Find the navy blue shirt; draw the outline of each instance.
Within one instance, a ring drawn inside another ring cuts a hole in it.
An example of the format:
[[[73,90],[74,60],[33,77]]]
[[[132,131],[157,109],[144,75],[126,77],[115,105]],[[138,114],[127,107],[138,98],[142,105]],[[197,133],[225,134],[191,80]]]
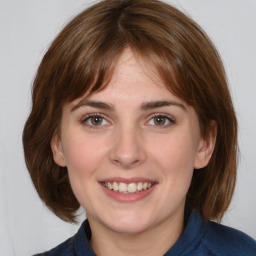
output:
[[[190,217],[183,233],[175,244],[166,252],[165,256],[256,256],[256,241],[245,234],[239,231],[214,222],[203,222],[201,215],[197,212],[193,211]],[[75,235],[67,240],[63,243],[48,252],[35,255],[36,256],[95,256],[95,254],[92,250],[88,242],[91,237],[91,233],[88,221],[86,220]]]

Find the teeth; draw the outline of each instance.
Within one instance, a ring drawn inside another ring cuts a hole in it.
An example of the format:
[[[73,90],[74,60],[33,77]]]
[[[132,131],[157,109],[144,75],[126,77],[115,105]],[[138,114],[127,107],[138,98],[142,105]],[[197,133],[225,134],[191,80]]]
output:
[[[119,189],[119,187],[117,183],[115,181],[113,184],[113,189],[114,191],[118,191]]]
[[[102,184],[107,188],[116,192],[125,193],[135,193],[140,192],[140,191],[149,189],[153,184],[149,182],[145,182],[131,183],[125,183],[119,182],[121,183],[115,182],[108,182]]]
[[[123,193],[122,192],[124,193],[127,192],[127,184],[125,183],[120,183],[119,186],[119,192]]]
[[[143,183],[141,182],[139,182],[137,186],[138,191],[141,191],[143,187]]]
[[[109,182],[108,181],[107,186],[109,189],[113,189],[113,187],[111,183]]]
[[[144,183],[143,184],[143,190],[146,190],[148,185],[148,183],[146,182]]]
[[[137,188],[137,185],[135,183],[131,183],[129,184],[128,185],[128,191],[129,193],[133,193],[136,192]]]

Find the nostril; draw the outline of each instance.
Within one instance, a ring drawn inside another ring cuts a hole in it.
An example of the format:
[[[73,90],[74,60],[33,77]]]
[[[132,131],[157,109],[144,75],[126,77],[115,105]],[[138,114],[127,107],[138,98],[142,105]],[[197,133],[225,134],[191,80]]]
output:
[[[130,168],[140,164],[140,163],[144,162],[146,156],[143,145],[139,142],[138,138],[134,135],[135,132],[128,131],[126,132],[122,132],[123,135],[125,134],[129,134],[128,136],[119,136],[115,137],[115,140],[111,148],[109,153],[110,153],[109,157],[113,164],[119,165],[125,168]]]
[[[131,161],[126,161],[120,160],[114,159],[116,160],[112,160],[113,164],[118,165],[121,167],[122,167],[126,169],[134,168],[135,167],[141,164],[144,161],[139,160]]]

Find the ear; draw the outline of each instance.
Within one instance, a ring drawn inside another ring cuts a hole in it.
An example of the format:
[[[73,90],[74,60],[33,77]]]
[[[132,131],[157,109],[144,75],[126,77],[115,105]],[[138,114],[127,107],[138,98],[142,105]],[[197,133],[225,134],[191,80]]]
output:
[[[216,140],[217,134],[217,125],[215,121],[213,120],[212,120],[209,125],[207,131],[207,133],[204,138],[203,136],[200,141],[196,158],[195,157],[194,169],[199,169],[203,168],[207,166],[209,162],[215,147]]]
[[[58,165],[62,167],[66,167],[66,164],[64,156],[62,144],[59,135],[56,133],[55,133],[51,141],[51,147],[53,155],[54,162]]]

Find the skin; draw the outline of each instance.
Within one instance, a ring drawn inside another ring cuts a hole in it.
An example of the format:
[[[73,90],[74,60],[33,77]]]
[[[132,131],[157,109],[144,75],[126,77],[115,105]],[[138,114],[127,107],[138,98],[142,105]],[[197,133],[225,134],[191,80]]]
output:
[[[126,49],[119,58],[112,78],[107,88],[88,97],[84,96],[64,106],[60,136],[55,135],[52,141],[52,149],[55,162],[61,166],[67,166],[72,188],[78,200],[85,210],[92,230],[91,246],[97,255],[163,255],[177,240],[184,228],[184,211],[186,195],[190,185],[194,169],[205,167],[208,163],[214,148],[215,137],[211,135],[206,138],[201,137],[198,119],[194,109],[168,91],[152,67],[142,60],[135,57],[130,49]],[[99,181],[118,177],[126,179],[135,178],[143,178],[155,181],[154,188],[150,194],[141,200],[129,202],[120,202],[108,196]],[[156,101],[164,101],[173,102],[168,106],[141,108],[143,104]],[[106,103],[111,108],[103,108],[99,105],[86,104],[86,100]],[[100,122],[96,125],[97,118],[96,114],[100,114]]]

